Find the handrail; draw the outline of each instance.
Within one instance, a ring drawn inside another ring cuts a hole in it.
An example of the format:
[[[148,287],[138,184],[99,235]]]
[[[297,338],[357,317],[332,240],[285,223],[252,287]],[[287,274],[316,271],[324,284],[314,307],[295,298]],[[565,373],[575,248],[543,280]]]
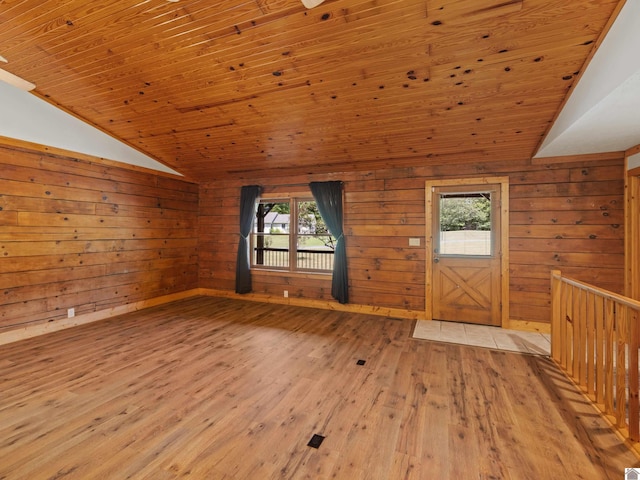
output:
[[[640,301],[635,300],[609,291],[566,276],[562,276],[560,271],[556,270],[551,271],[552,278],[560,279],[565,283],[582,288],[586,291],[599,294],[606,298],[609,298],[632,308],[640,309]]]
[[[551,273],[552,320],[551,325],[551,357],[583,391],[586,395],[625,438],[637,444],[640,440],[640,409],[639,390],[640,378],[638,357],[639,343],[640,302],[562,275],[560,271],[554,269]]]

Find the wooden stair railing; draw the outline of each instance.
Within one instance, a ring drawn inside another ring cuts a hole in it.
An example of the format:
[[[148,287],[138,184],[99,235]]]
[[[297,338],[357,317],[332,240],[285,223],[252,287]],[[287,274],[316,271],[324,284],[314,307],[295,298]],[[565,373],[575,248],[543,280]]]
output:
[[[560,271],[551,271],[552,320],[551,325],[551,357],[596,406],[618,431],[638,449],[640,438],[639,409],[639,366],[638,362],[640,307],[640,302],[562,275]]]

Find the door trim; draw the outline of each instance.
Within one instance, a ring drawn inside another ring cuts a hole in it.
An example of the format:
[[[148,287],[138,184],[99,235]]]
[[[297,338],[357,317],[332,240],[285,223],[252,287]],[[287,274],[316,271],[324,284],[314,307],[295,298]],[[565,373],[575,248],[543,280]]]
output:
[[[501,327],[506,328],[509,324],[509,191],[509,176],[498,176],[494,177],[480,177],[444,180],[428,180],[425,184],[425,247],[426,251],[425,260],[425,318],[433,321],[433,306],[432,302],[433,288],[433,244],[432,191],[433,187],[493,184],[499,184],[501,197],[500,214],[501,225],[500,240],[501,247],[500,256],[501,290]]]
[[[640,166],[629,170],[629,161],[627,156],[625,159],[625,169],[626,173],[625,178],[625,230],[624,234],[625,242],[625,270],[624,274],[625,280],[625,296],[633,299],[640,300],[640,272],[638,269],[638,263],[640,259]]]

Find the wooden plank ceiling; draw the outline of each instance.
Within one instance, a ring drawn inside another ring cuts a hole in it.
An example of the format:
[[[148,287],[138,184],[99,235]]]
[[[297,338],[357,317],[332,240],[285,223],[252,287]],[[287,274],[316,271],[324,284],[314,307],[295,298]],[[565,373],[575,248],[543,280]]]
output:
[[[36,93],[197,181],[239,177],[362,170],[390,166],[406,166],[450,162],[506,161],[531,157],[617,6],[617,0],[331,0],[309,11],[297,0],[120,0],[116,1],[0,0],[0,54],[10,60],[5,69],[37,84]]]

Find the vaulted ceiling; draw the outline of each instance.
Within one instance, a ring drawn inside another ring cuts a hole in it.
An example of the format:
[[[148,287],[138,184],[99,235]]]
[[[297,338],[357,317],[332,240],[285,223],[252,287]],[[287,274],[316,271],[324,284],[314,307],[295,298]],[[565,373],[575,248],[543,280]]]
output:
[[[116,1],[4,0],[0,2],[0,54],[9,60],[6,69],[38,85],[34,92],[194,180],[209,180],[260,175],[271,176],[315,172],[319,173],[438,163],[519,160],[532,157],[610,21],[622,5],[618,0],[330,0],[308,11],[299,0],[120,0]]]

